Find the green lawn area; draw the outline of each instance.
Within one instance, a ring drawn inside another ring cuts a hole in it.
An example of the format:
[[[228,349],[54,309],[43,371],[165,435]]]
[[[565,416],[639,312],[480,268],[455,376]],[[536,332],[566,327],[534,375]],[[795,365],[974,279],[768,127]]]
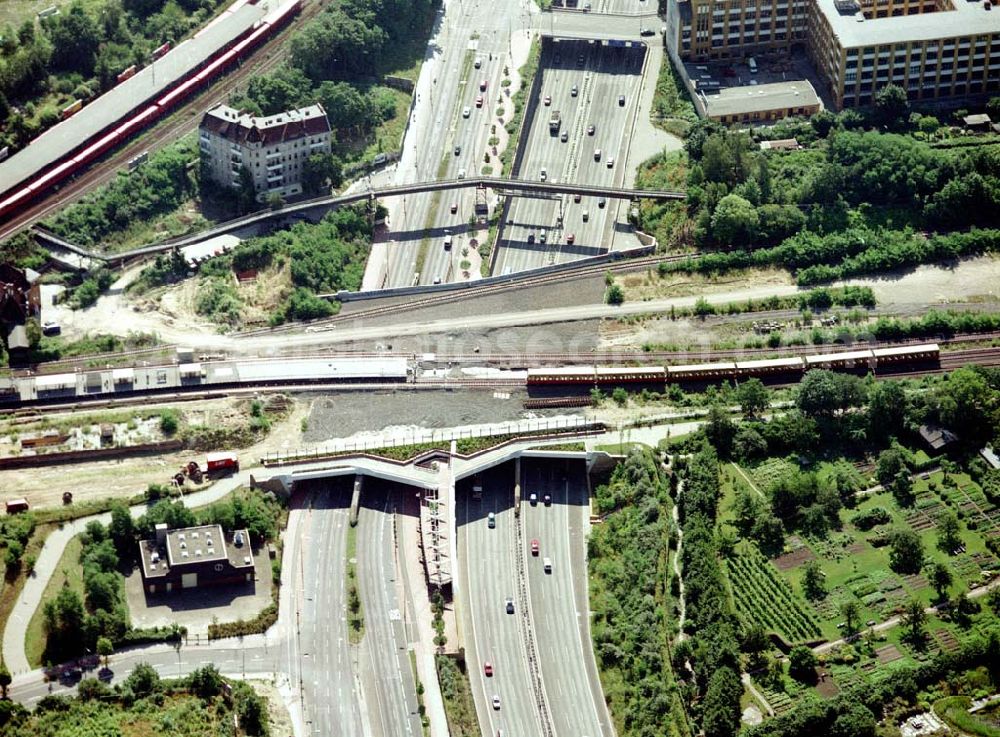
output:
[[[80,564],[80,556],[82,549],[82,541],[80,536],[75,536],[68,543],[53,574],[46,587],[42,598],[42,602],[54,599],[65,584],[84,597],[83,570]],[[25,650],[29,662],[34,668],[43,665],[42,658],[45,648],[45,640],[43,628],[43,607],[39,606],[34,612],[29,623],[26,635]]]

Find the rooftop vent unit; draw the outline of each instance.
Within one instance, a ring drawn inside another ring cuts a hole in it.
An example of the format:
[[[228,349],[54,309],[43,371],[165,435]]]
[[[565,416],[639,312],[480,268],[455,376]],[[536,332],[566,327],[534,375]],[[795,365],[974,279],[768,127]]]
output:
[[[181,556],[182,558],[186,558],[190,556],[186,550],[181,552]]]

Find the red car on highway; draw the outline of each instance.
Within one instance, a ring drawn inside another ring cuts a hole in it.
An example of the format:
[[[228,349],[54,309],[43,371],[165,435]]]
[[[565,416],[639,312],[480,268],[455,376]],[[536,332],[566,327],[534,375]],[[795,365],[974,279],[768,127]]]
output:
[[[491,662],[487,661],[484,664],[484,673],[486,677],[493,677],[493,666]]]
[[[532,539],[530,543],[531,554],[534,556],[539,556],[539,543],[538,539]]]

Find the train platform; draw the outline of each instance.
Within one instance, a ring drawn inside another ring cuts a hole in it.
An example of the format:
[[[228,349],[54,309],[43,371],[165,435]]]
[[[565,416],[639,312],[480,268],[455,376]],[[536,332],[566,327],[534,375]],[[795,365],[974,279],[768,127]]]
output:
[[[278,7],[278,0],[264,0],[255,6],[239,0],[231,7],[193,37],[185,40],[126,80],[86,105],[77,113],[34,139],[25,147],[0,164],[0,194],[13,189],[63,158],[94,136],[126,117],[134,110],[141,107],[212,58],[217,51],[230,45],[246,33],[274,7]]]

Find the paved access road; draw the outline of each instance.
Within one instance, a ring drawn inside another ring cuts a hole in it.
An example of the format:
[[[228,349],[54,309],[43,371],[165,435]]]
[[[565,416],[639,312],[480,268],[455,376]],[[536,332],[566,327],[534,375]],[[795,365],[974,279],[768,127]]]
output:
[[[400,503],[399,494],[384,485],[380,487],[368,478],[362,497],[357,526],[357,562],[358,582],[364,609],[365,635],[359,649],[359,665],[372,734],[376,737],[421,737],[422,730],[403,614],[402,572],[397,562],[396,549],[395,516]]]
[[[528,101],[534,108],[530,130],[526,131],[527,143],[516,174],[520,178],[550,181],[620,186],[627,180],[625,165],[646,55],[645,46],[613,47],[590,41],[560,41],[545,44],[539,69],[542,78],[537,99]],[[610,199],[602,206],[600,198],[584,196],[577,202],[569,195],[549,199],[513,198],[499,247],[495,273],[505,274],[596,255],[636,243],[626,222],[628,203]],[[562,114],[559,134],[550,131],[550,119],[555,110]],[[619,105],[619,96],[624,96],[624,105]]]
[[[556,736],[575,737],[580,735],[614,737],[602,693],[590,638],[585,532],[589,507],[584,463],[579,461],[525,460],[522,464],[522,515],[524,527],[524,551],[534,629],[546,694]],[[531,540],[538,540],[539,552],[535,557],[531,552]],[[544,571],[546,558],[551,562],[551,574]],[[531,493],[537,494],[537,504],[530,503]],[[544,501],[546,493],[552,498],[549,506]]]
[[[303,591],[296,623],[299,634],[299,652],[307,732],[325,737],[355,737],[363,734],[362,723],[348,634],[345,577],[350,488],[341,479],[330,479],[327,483],[314,485],[302,527],[302,559]]]
[[[543,735],[528,665],[523,634],[525,613],[518,604],[515,559],[516,554],[513,502],[514,494],[513,463],[506,463],[484,474],[482,500],[474,500],[469,493],[470,482],[460,484],[456,493],[457,509],[459,572],[459,595],[470,680],[483,736],[494,737],[502,728],[504,735]],[[507,614],[505,603],[508,598],[515,599],[514,614]],[[492,511],[496,516],[496,528],[488,528],[487,514]],[[484,674],[484,662],[490,662],[494,669],[491,678]],[[491,701],[495,695],[500,696],[500,709],[494,709]]]

